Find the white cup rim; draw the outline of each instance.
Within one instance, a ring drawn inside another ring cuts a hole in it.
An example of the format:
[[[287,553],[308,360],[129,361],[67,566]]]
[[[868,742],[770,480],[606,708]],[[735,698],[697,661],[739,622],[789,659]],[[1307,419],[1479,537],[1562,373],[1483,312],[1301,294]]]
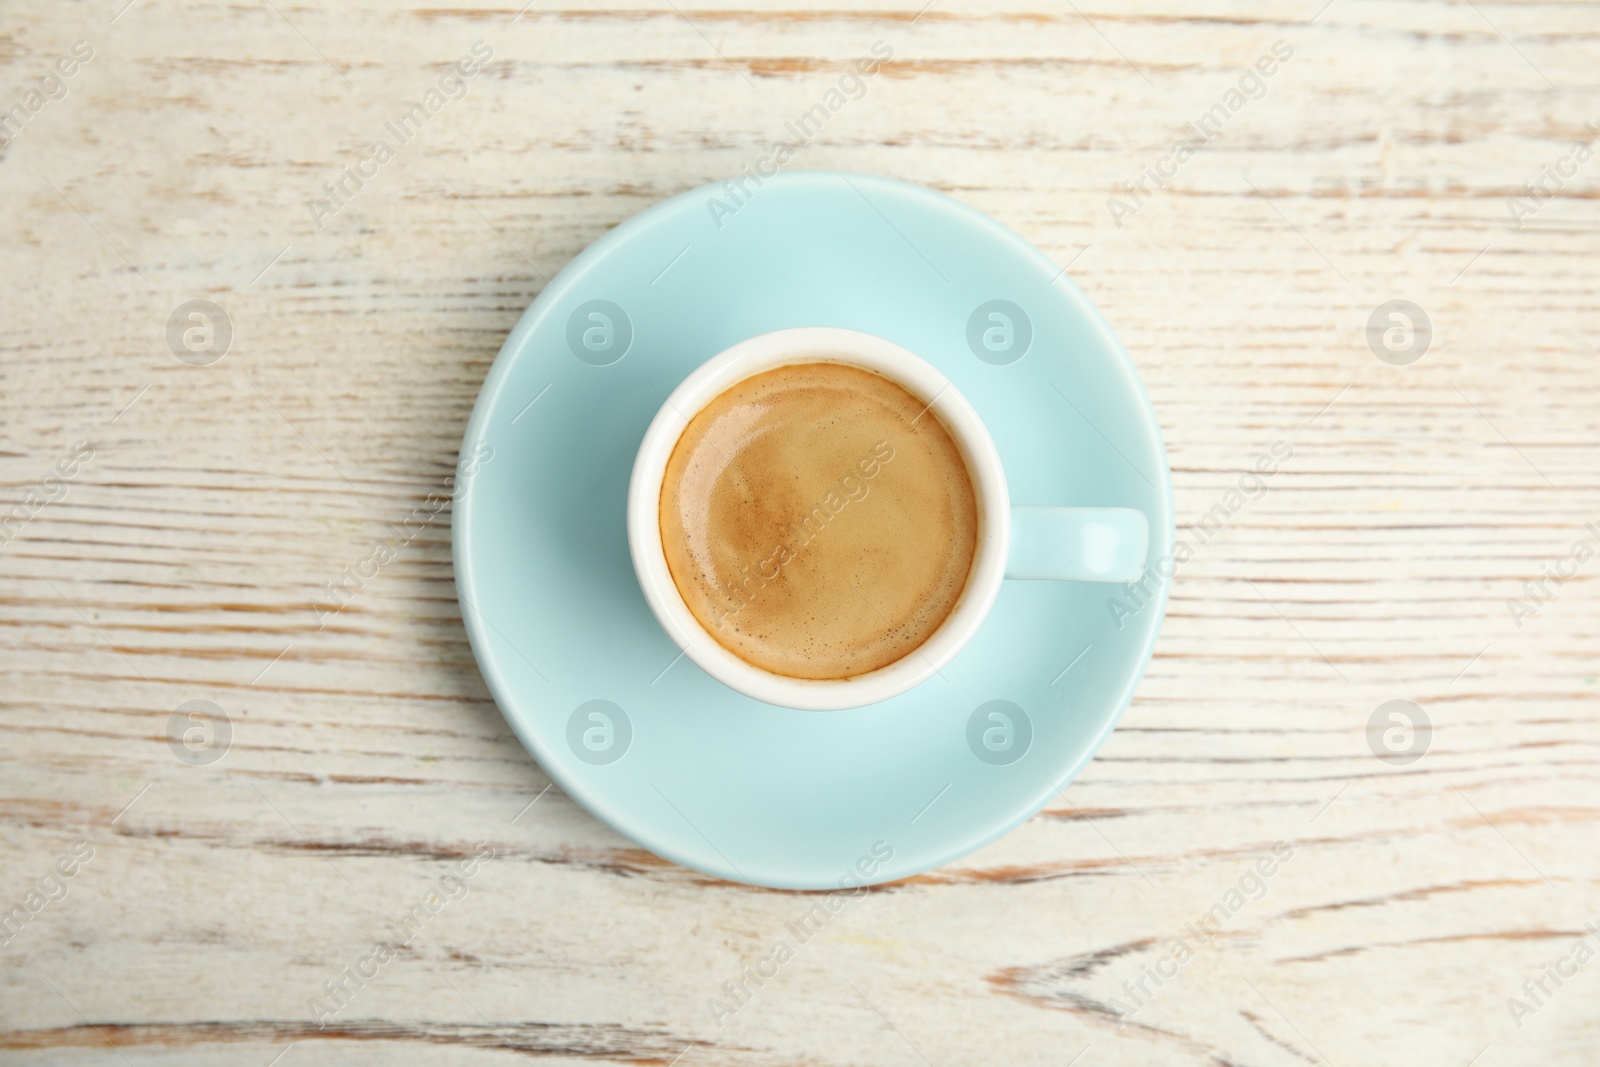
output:
[[[765,333],[735,344],[698,367],[667,398],[644,435],[631,474],[627,505],[628,543],[634,567],[648,605],[669,636],[693,663],[734,690],[766,703],[802,710],[842,710],[872,704],[906,692],[931,678],[950,663],[982,625],[1003,581],[1010,536],[1009,494],[998,452],[978,413],[945,376],[922,358],[884,338],[858,331],[831,327],[803,327]],[[887,376],[924,401],[950,432],[968,465],[980,515],[977,545],[964,592],[943,624],[918,649],[882,668],[847,680],[810,680],[778,675],[746,662],[717,642],[690,612],[670,574],[661,540],[659,498],[667,462],[685,427],[706,404],[740,380],[785,363],[832,361],[863,367]]]

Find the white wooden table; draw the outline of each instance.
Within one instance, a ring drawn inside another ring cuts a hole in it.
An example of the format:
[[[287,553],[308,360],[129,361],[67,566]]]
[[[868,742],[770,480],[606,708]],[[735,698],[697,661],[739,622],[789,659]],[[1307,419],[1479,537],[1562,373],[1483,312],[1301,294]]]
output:
[[[13,110],[0,166],[0,539],[0,1060],[17,1064],[640,1063],[863,1064],[1593,1064],[1600,1053],[1600,891],[1597,685],[1600,414],[1600,165],[1570,147],[1600,137],[1596,3],[1217,2],[781,8],[336,5],[328,0],[11,4],[0,18],[1,107]],[[1143,373],[1168,439],[1181,531],[1220,504],[1222,517],[1179,571],[1155,660],[1122,726],[1061,802],[978,854],[855,902],[720,1027],[707,1006],[813,902],[804,895],[723,884],[651,857],[553,790],[492,705],[467,646],[452,585],[446,510],[321,628],[312,603],[445,482],[478,387],[505,333],[551,275],[606,229],[673,193],[739,172],[881,40],[893,57],[800,151],[790,166],[877,172],[937,186],[1013,227],[1063,263],[1115,324]],[[1414,701],[1433,726],[1386,742],[1421,758],[1394,763],[1368,719],[1388,700]],[[392,960],[371,961],[388,923],[438,893],[439,909]],[[1376,358],[1368,318],[1392,299],[1423,308],[1431,334],[1380,315],[1377,351],[1428,349],[1406,366]],[[472,70],[404,141],[385,132],[463,59]],[[311,1003],[349,968],[371,974],[320,1027]],[[1293,451],[1259,489],[1228,495],[1273,448]],[[222,308],[228,348],[183,311],[198,299]],[[173,714],[193,700],[215,704],[211,726]]]

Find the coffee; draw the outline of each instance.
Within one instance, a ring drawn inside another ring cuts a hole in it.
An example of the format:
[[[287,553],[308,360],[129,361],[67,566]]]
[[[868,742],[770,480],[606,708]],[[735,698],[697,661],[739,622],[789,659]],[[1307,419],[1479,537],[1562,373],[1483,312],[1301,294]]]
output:
[[[660,532],[670,574],[689,611],[718,642],[742,660],[774,674],[807,679],[844,679],[868,673],[910,655],[939,628],[961,597],[974,559],[979,522],[975,489],[959,447],[926,402],[883,375],[840,362],[818,361],[783,365],[737,382],[693,416],[667,462],[659,503]]]

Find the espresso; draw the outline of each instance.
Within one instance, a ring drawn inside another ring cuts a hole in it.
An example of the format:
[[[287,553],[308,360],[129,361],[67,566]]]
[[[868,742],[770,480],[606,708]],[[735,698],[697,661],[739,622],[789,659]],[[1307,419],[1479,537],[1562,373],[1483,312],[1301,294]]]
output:
[[[979,521],[975,491],[959,447],[926,403],[884,376],[844,363],[820,361],[781,366],[737,382],[693,416],[667,463],[659,504],[661,537],[670,573],[690,612],[721,645],[758,669],[803,679],[846,679],[884,667],[912,653],[936,631],[960,600],[974,559]]]

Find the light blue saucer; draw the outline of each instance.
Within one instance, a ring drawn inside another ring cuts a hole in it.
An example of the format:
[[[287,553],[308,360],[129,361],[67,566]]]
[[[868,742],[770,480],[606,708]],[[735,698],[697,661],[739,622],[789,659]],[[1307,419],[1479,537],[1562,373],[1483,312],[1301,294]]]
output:
[[[937,192],[881,178],[818,171],[685,192],[618,226],[581,254],[540,294],[510,335],[486,379],[460,454],[487,458],[459,483],[453,518],[454,557],[464,621],[482,672],[508,722],[550,777],[595,815],[656,854],[720,877],[767,886],[814,889],[900,879],[951,861],[1007,832],[1039,810],[1097,751],[1129,702],[1151,653],[1167,599],[1153,565],[1173,551],[1170,476],[1156,419],[1135,370],[1106,320],[1054,263],[997,222]],[[783,327],[842,326],[882,336],[920,355],[945,373],[983,416],[1000,451],[1014,504],[1138,507],[1150,518],[1152,575],[1143,588],[1008,580],[982,630],[940,676],[886,703],[844,712],[800,712],[755,702],[713,681],[679,653],[647,608],[628,557],[624,506],[635,449],[664,398],[696,366],[737,341]]]

